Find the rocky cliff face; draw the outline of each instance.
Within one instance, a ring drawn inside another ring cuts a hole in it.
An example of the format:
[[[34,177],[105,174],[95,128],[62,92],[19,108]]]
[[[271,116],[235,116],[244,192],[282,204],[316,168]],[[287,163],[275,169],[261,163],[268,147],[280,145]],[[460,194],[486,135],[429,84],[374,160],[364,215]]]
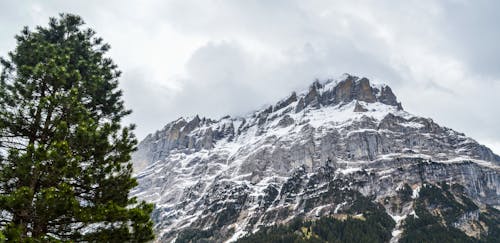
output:
[[[430,119],[416,116],[404,111],[390,87],[383,85],[371,85],[368,79],[347,75],[342,79],[313,83],[306,92],[294,93],[273,105],[241,117],[224,117],[218,120],[196,117],[179,119],[168,124],[162,129],[150,135],[139,144],[139,149],[133,157],[139,184],[132,194],[156,204],[154,214],[155,227],[161,241],[173,241],[184,233],[201,234],[210,241],[234,241],[243,235],[257,231],[259,227],[285,223],[298,216],[308,219],[337,214],[350,207],[355,199],[346,192],[356,192],[384,206],[396,223],[392,241],[397,241],[403,229],[402,219],[412,212],[413,203],[407,204],[404,210],[391,208],[388,203],[403,185],[409,185],[417,198],[419,188],[426,183],[447,183],[461,185],[465,194],[481,207],[500,207],[500,158],[489,149],[463,134],[437,124]],[[457,219],[454,227],[464,230],[474,217],[469,211]],[[476,236],[487,234],[478,228]]]

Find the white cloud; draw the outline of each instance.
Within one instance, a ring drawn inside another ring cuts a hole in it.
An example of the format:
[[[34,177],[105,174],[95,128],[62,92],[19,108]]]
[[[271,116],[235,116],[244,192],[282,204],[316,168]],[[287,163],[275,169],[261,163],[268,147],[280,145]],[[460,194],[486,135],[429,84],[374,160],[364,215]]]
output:
[[[419,115],[432,117],[441,124],[462,131],[476,139],[496,147],[496,152],[500,154],[500,112],[496,112],[496,104],[500,104],[500,73],[497,67],[500,62],[499,48],[500,32],[496,25],[500,20],[497,3],[486,1],[338,1],[196,1],[192,0],[174,1],[87,1],[83,2],[49,1],[1,2],[0,7],[7,10],[0,18],[5,28],[0,35],[0,55],[14,47],[13,35],[25,25],[45,24],[49,16],[55,16],[59,12],[71,12],[79,14],[113,47],[110,54],[124,72],[122,83],[127,105],[135,111],[128,120],[137,124],[139,137],[160,128],[166,123],[180,116],[198,113],[216,118],[225,114],[240,114],[287,95],[292,90],[305,88],[315,78],[325,78],[348,72],[390,83],[406,109]]]

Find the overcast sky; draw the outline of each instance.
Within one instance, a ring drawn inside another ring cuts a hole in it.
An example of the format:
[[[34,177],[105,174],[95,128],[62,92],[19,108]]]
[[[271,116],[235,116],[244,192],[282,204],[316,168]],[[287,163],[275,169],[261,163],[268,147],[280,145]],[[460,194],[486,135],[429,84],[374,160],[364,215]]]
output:
[[[214,118],[218,118],[226,114],[238,115],[275,101],[295,90],[305,89],[316,78],[324,79],[346,73],[368,77],[378,83],[385,83],[391,86],[406,110],[414,114],[432,118],[440,124],[463,132],[500,153],[500,1],[430,1],[352,1],[232,0],[123,1],[90,1],[18,1],[0,0],[0,55],[4,56],[15,47],[14,35],[24,26],[46,25],[49,17],[65,12],[81,15],[89,26],[113,47],[109,54],[123,71],[121,86],[124,91],[126,105],[134,111],[127,121],[137,124],[136,133],[140,139],[178,117],[197,114]]]

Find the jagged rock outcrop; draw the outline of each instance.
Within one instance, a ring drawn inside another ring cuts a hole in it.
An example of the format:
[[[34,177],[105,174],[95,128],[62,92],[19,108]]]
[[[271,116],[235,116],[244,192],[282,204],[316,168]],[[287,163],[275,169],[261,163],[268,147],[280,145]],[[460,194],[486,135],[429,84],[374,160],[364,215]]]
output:
[[[355,192],[385,206],[388,214],[394,216],[396,223],[393,241],[397,240],[404,228],[400,218],[409,214],[415,205],[410,201],[401,209],[396,210],[387,204],[404,184],[409,185],[418,197],[418,190],[423,184],[447,182],[463,186],[464,193],[481,207],[500,207],[500,157],[484,146],[463,134],[437,124],[430,119],[415,116],[403,110],[389,86],[370,84],[368,79],[347,75],[340,80],[316,81],[303,93],[294,93],[282,101],[243,117],[224,117],[217,121],[205,118],[181,118],[166,125],[162,130],[150,135],[139,144],[139,150],[133,155],[139,186],[132,192],[135,196],[155,203],[154,219],[160,242],[174,240],[182,232],[201,232],[210,242],[233,241],[247,233],[257,231],[259,227],[289,222],[296,216],[312,219],[325,215],[334,215],[353,204]],[[456,219],[457,228],[470,231],[467,224],[475,220],[468,211]],[[481,230],[477,235],[488,234]]]
[[[369,111],[358,102],[356,102],[355,105],[354,111],[357,112],[364,112]]]

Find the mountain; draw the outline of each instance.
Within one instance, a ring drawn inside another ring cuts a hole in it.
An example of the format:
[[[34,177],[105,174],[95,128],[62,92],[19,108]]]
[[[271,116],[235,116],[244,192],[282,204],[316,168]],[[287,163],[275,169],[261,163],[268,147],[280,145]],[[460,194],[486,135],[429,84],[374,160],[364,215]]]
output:
[[[455,242],[494,241],[500,229],[500,157],[484,146],[463,134],[437,124],[433,120],[413,115],[404,110],[389,86],[370,84],[369,79],[346,75],[338,80],[316,81],[304,92],[294,93],[276,103],[242,117],[227,116],[217,120],[197,116],[175,120],[142,141],[133,157],[139,184],[131,194],[155,204],[153,218],[159,242],[208,242],[237,241],[244,242],[277,242],[272,239],[287,239],[299,242],[329,241],[416,242],[426,241],[426,237],[446,237]]]

